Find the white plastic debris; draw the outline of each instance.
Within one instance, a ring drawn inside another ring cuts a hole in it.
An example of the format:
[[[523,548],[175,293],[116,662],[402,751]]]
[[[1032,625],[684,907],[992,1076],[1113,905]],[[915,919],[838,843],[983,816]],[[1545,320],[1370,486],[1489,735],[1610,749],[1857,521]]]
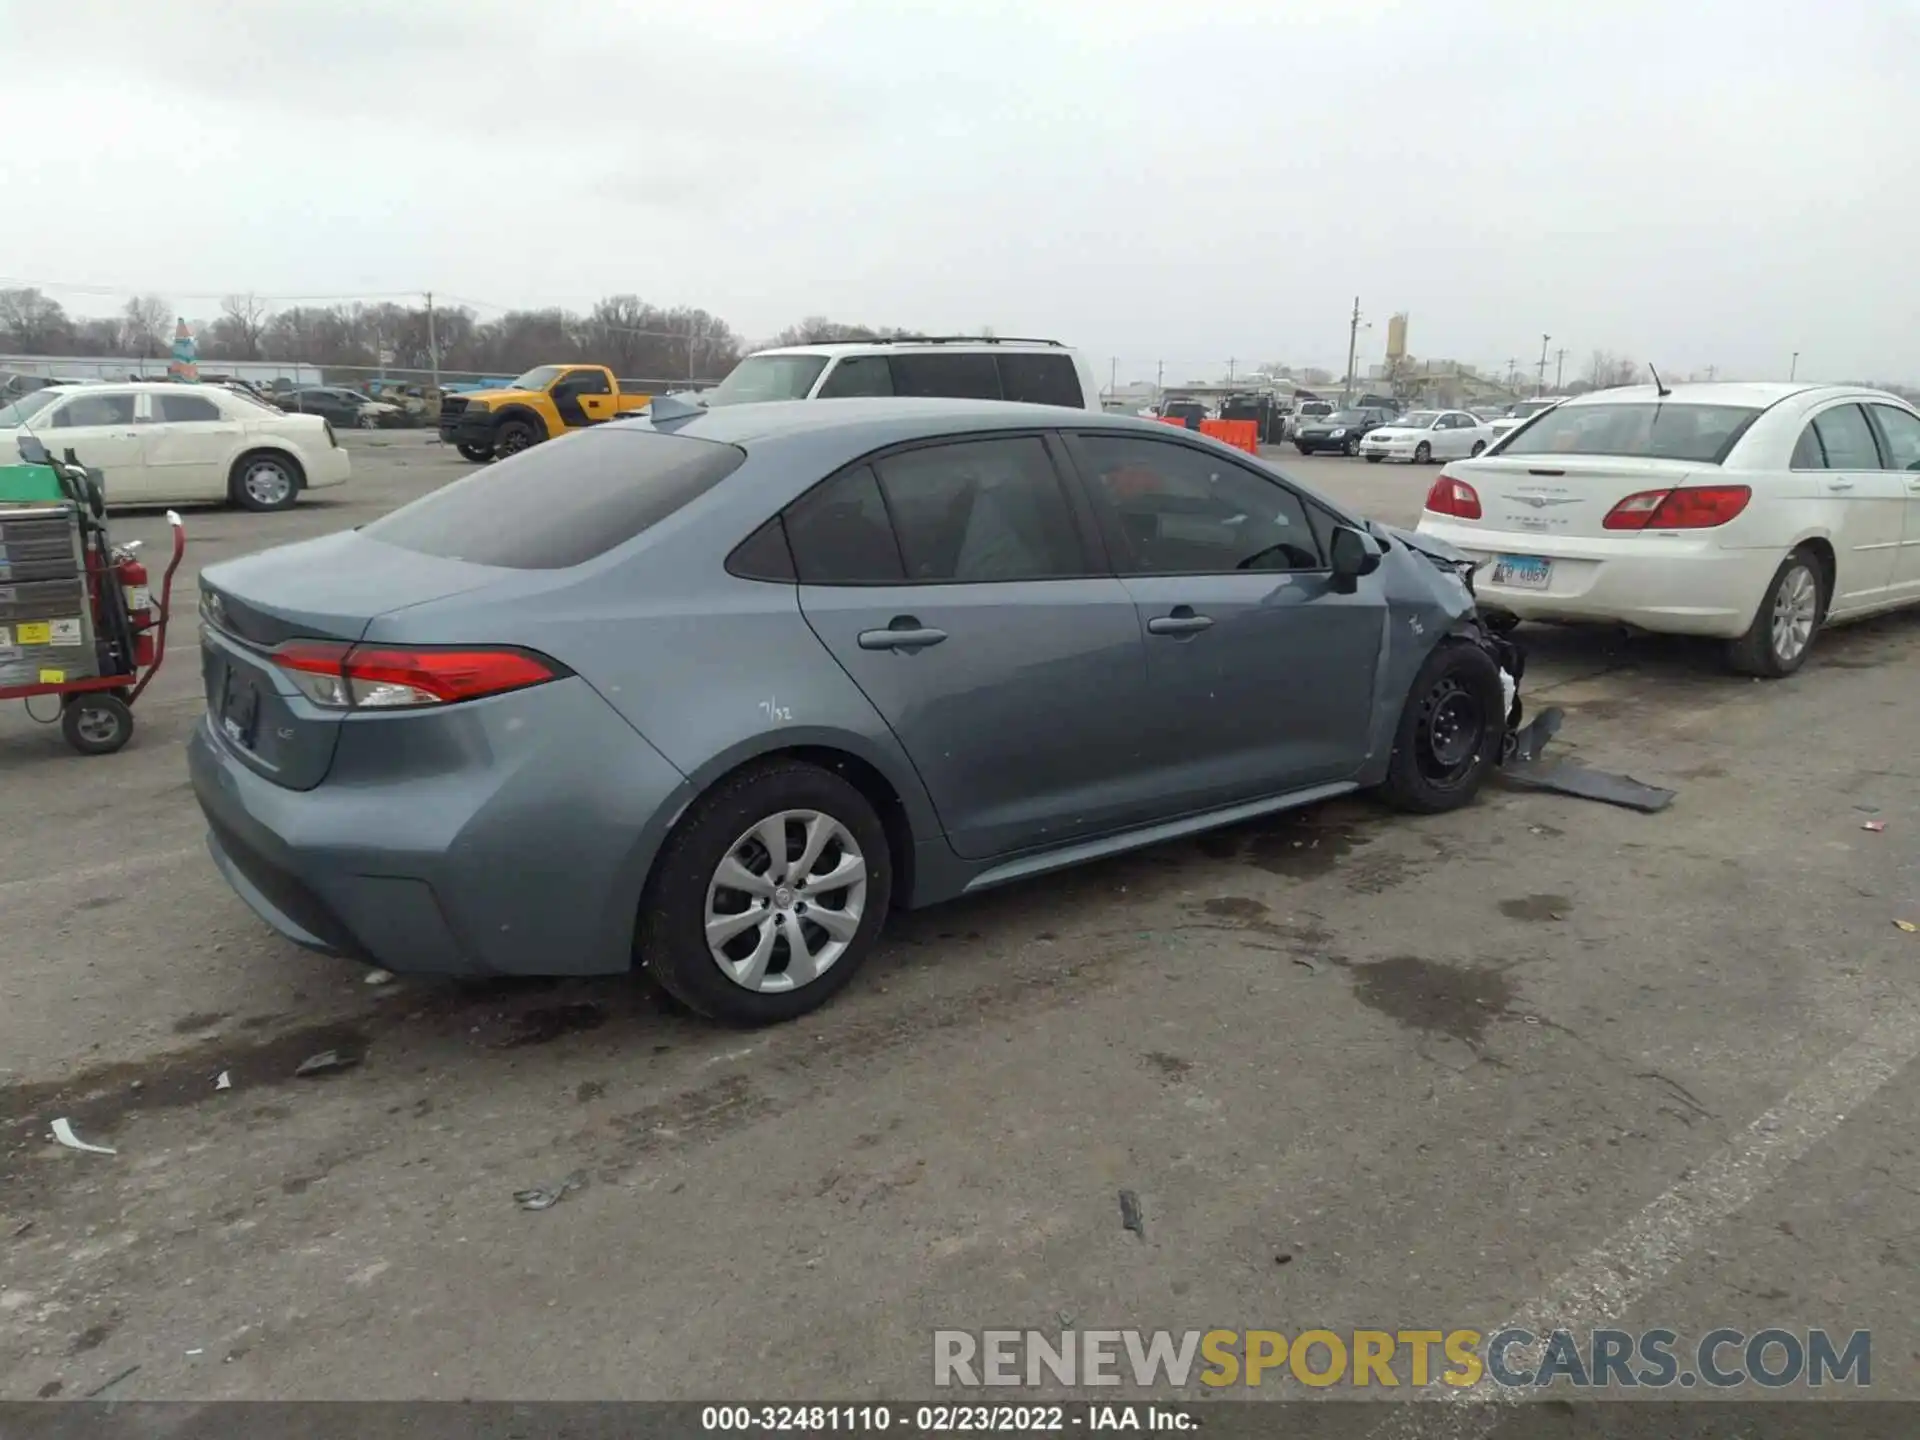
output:
[[[51,1125],[52,1137],[59,1143],[67,1148],[87,1153],[106,1155],[117,1155],[117,1149],[97,1145],[78,1139],[68,1118],[62,1117],[54,1120]]]
[[[363,983],[369,986],[383,986],[391,983],[395,978],[393,973],[383,969],[376,968],[369,971],[364,978]]]
[[[1503,694],[1503,715],[1511,715],[1517,694],[1517,681],[1508,673],[1503,668],[1500,672]]]
[[[224,1091],[233,1088],[229,1071],[221,1071],[215,1080],[214,1088],[218,1091]]]

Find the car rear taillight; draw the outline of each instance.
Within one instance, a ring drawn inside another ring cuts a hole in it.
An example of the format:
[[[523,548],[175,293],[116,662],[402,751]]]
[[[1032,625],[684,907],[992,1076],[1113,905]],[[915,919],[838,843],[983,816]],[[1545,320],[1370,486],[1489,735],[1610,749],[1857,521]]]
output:
[[[1481,503],[1477,493],[1471,485],[1464,481],[1443,473],[1434,483],[1425,499],[1425,509],[1431,512],[1464,520],[1480,520],[1483,514]]]
[[[311,702],[332,709],[400,709],[428,707],[485,697],[538,685],[571,673],[556,663],[524,650],[502,647],[397,647],[296,639],[276,647],[271,658]]]
[[[1640,492],[1628,496],[1613,507],[1603,519],[1603,528],[1611,530],[1666,530],[1712,528],[1727,523],[1744,511],[1752,495],[1748,486],[1732,485],[1677,488]]]

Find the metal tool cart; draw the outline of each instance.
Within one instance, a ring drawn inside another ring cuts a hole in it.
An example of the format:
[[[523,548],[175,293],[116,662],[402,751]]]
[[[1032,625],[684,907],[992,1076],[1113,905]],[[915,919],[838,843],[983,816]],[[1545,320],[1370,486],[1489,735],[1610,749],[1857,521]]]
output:
[[[91,756],[121,750],[133,733],[132,707],[164,661],[173,579],[186,551],[184,522],[170,510],[172,549],[156,601],[136,545],[114,546],[106,527],[104,500],[97,480],[67,452],[65,461],[55,461],[36,437],[22,436],[18,443],[22,464],[0,467],[0,700],[31,700],[45,696],[58,696],[62,734],[74,750]]]

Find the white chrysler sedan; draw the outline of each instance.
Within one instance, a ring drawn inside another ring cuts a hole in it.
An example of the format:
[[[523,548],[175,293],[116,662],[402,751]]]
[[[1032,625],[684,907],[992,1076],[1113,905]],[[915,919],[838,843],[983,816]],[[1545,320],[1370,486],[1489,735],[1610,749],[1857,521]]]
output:
[[[1421,465],[1433,461],[1478,456],[1494,439],[1490,426],[1464,410],[1416,410],[1401,415],[1389,424],[1367,432],[1361,443],[1361,453],[1370,464],[1392,459]]]
[[[1429,491],[1418,531],[1447,541],[1480,562],[1474,579],[1483,610],[1524,620],[1620,623],[1648,631],[1724,638],[1736,669],[1773,678],[1798,670],[1821,626],[1920,603],[1920,411],[1892,394],[1852,387],[1726,383],[1615,389],[1567,400],[1533,417],[1480,458],[1449,465]]]
[[[350,476],[351,463],[326,421],[316,416],[286,414],[219,385],[156,383],[53,385],[0,407],[0,464],[18,460],[17,438],[24,432],[38,437],[55,457],[72,450],[77,461],[98,473],[109,506],[179,505],[228,502],[249,510],[270,511],[293,507],[302,491],[341,484]]]

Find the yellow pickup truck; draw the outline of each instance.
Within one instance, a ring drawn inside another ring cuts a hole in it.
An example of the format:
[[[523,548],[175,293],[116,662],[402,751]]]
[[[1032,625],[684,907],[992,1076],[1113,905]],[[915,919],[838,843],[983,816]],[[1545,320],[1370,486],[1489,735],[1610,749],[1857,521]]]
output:
[[[554,364],[534,367],[503,388],[445,395],[441,402],[438,426],[442,442],[455,445],[462,456],[476,463],[510,455],[554,436],[638,412],[651,403],[652,395],[623,391],[613,372],[603,366]]]

